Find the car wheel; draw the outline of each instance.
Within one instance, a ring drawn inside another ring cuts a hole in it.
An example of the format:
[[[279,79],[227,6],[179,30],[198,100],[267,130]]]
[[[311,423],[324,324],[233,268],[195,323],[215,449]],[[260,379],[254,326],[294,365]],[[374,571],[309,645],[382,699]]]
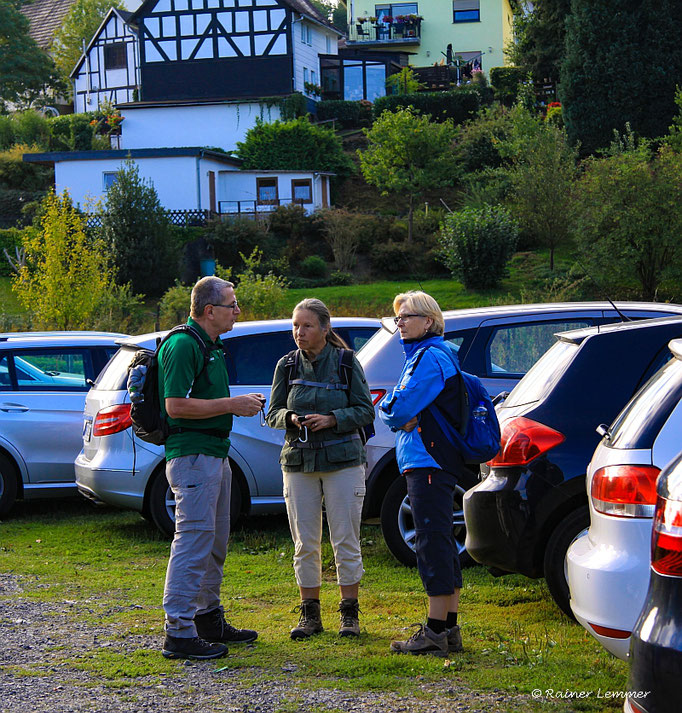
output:
[[[382,532],[389,550],[398,561],[407,566],[415,567],[417,563],[415,551],[415,531],[405,478],[401,476],[393,481],[387,491],[382,504],[380,516]],[[462,501],[465,490],[457,484],[453,504],[453,528],[455,543],[460,560],[460,565],[465,566],[471,563],[471,559],[465,549],[464,543],[466,534]]]
[[[167,537],[172,539],[175,529],[175,500],[173,492],[165,476],[165,467],[161,466],[155,473],[149,496],[149,514],[156,527]],[[230,504],[231,516],[231,526],[236,522],[241,512],[242,495],[238,477],[233,473],[231,488],[231,500]]]
[[[567,578],[566,562],[565,561],[567,552],[572,542],[584,532],[590,525],[589,509],[587,505],[582,505],[565,516],[551,534],[545,550],[544,561],[544,574],[551,595],[558,606],[569,618],[576,620],[570,606],[570,595]]]
[[[17,481],[15,469],[13,465],[9,459],[3,455],[0,455],[0,518],[8,513],[15,501],[17,492]]]

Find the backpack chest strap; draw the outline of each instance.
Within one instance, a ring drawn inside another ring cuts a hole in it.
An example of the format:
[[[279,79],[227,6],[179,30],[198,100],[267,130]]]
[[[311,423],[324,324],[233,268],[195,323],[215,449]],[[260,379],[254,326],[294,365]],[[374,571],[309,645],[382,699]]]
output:
[[[297,385],[321,388],[327,390],[349,390],[349,385],[339,383],[338,384],[310,381],[303,379],[293,379],[288,382],[290,386]]]

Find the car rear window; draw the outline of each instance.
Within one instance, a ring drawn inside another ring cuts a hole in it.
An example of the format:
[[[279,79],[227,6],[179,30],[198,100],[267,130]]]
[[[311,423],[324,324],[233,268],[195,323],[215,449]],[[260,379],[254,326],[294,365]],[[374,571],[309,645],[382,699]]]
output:
[[[672,359],[654,375],[647,382],[628,403],[615,420],[610,430],[610,445],[615,448],[628,449],[651,449],[658,434],[682,396],[682,362],[677,359]]]
[[[110,391],[125,390],[127,379],[127,369],[135,353],[136,349],[121,347],[98,376],[93,387],[95,389],[105,391]]]
[[[580,345],[572,342],[559,341],[544,354],[518,383],[504,403],[504,407],[518,406],[536,402],[540,400],[550,393],[566,370],[578,351]]]

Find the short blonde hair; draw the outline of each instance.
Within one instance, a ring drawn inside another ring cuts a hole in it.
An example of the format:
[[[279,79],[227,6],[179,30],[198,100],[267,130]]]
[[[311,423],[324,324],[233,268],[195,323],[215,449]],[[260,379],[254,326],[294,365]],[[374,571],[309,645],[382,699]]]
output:
[[[437,302],[433,297],[422,291],[410,291],[408,292],[399,294],[394,298],[393,305],[393,309],[396,316],[397,316],[402,306],[411,313],[417,314],[432,319],[432,324],[428,331],[433,334],[440,335],[444,335],[444,320],[442,312]]]

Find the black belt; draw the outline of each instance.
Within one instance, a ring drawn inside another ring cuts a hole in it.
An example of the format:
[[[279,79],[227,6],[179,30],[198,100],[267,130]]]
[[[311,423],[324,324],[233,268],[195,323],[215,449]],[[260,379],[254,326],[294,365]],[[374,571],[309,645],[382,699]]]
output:
[[[288,442],[291,447],[305,449],[319,450],[329,446],[349,442],[355,440],[362,440],[358,434],[354,434],[352,435],[336,439],[320,441],[314,441],[302,442],[297,440]]]

